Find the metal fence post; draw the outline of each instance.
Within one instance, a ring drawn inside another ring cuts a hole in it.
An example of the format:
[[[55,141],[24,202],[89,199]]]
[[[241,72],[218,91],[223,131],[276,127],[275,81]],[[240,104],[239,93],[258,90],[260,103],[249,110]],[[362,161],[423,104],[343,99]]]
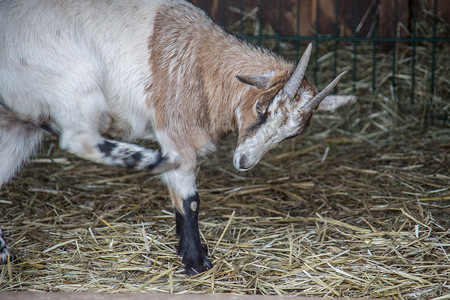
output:
[[[353,35],[354,39],[353,46],[353,60],[352,85],[352,89],[354,93],[356,91],[357,71],[357,36],[358,16],[358,0],[354,0],[354,9],[353,30]]]

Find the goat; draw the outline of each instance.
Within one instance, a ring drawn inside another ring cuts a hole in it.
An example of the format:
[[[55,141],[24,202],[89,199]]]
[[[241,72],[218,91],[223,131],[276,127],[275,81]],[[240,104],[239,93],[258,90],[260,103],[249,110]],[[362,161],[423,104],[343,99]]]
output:
[[[274,53],[241,40],[216,25],[203,11],[185,0],[116,0],[104,1],[82,0],[0,0],[0,186],[9,180],[39,145],[47,133],[58,134],[60,148],[90,161],[107,165],[148,171],[161,176],[167,187],[176,212],[176,233],[179,238],[178,252],[189,276],[212,268],[206,248],[200,241],[198,219],[200,203],[195,182],[195,171],[197,159],[215,150],[221,138],[230,132],[237,131],[238,137],[233,159],[234,168],[242,172],[254,167],[264,154],[283,140],[297,136],[308,126],[314,110],[331,110],[356,101],[354,96],[328,96],[343,74],[341,74],[319,93],[313,84],[304,77],[311,52],[311,44],[305,51],[297,67]],[[146,149],[131,143],[140,139],[150,139],[159,143],[161,150]],[[5,263],[12,258],[2,235],[0,238],[0,261]]]

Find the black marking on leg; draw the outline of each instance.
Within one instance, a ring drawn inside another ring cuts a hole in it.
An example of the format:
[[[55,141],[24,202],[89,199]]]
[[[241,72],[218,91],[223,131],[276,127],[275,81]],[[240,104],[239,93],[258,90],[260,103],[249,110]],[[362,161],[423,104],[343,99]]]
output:
[[[140,165],[143,158],[143,155],[141,151],[136,149],[130,149],[127,147],[121,146],[120,143],[117,143],[105,140],[103,143],[97,145],[98,149],[108,157],[114,161],[110,164],[121,166],[131,169],[135,168]]]
[[[98,144],[98,146],[99,150],[109,156],[112,152],[117,146],[117,144],[110,142],[105,140],[102,144]]]
[[[159,165],[165,160],[167,159],[166,157],[162,156],[162,154],[161,150],[158,150],[157,153],[157,157],[155,158],[155,162],[145,167],[146,170],[151,171],[157,167]]]
[[[132,169],[139,165],[142,159],[142,155],[139,151],[132,154],[125,153],[125,156],[123,160],[126,168]]]
[[[104,154],[104,163],[111,165],[125,167],[131,169],[137,169],[150,171],[154,173],[160,173],[178,168],[178,164],[169,161],[169,157],[163,156],[161,150],[153,151],[155,150],[150,150],[134,145],[112,141],[105,140],[97,145],[97,149]]]
[[[201,244],[200,239],[200,235],[198,225],[198,216],[200,200],[197,193],[195,195],[183,200],[183,206],[185,213],[176,212],[176,233],[179,238],[178,253],[182,258],[182,262],[184,263],[186,274],[190,276],[199,274],[213,267],[207,256],[207,250],[206,246]],[[197,204],[192,205],[193,201]]]
[[[4,264],[8,264],[8,261],[13,261],[14,259],[13,255],[11,253],[7,247],[7,245],[1,229],[0,227],[0,265]]]
[[[136,152],[130,156],[134,159],[133,160],[137,161],[141,161],[142,157],[142,153],[140,152]]]
[[[182,214],[176,210],[176,237],[179,238],[181,237],[181,230],[183,226],[184,221],[184,218]],[[180,245],[178,248],[178,255],[180,251]]]

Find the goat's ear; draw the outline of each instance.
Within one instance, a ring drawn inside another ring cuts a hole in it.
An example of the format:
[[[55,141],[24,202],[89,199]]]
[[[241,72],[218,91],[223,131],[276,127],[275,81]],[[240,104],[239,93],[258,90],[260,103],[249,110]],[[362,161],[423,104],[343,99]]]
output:
[[[318,111],[331,111],[336,109],[342,106],[354,103],[358,99],[354,96],[349,96],[333,95],[329,95],[324,98],[317,108]]]
[[[264,90],[268,89],[273,78],[274,77],[270,74],[266,74],[264,75],[238,75],[237,74],[236,79],[243,83],[253,86],[258,89],[263,90]]]

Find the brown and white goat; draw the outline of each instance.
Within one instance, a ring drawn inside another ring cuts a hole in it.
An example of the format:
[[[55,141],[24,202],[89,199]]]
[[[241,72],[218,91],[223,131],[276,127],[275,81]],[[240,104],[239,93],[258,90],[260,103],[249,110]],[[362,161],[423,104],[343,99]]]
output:
[[[197,159],[215,150],[220,139],[229,132],[238,131],[238,139],[233,161],[235,168],[242,171],[252,168],[266,152],[283,140],[299,135],[308,125],[315,109],[331,110],[356,100],[351,96],[327,96],[340,79],[342,74],[320,93],[304,76],[311,51],[310,45],[297,66],[268,51],[239,40],[214,23],[203,11],[183,0],[115,0],[105,1],[83,0],[0,0],[0,186],[10,179],[28,157],[33,154],[46,132],[58,134],[60,147],[78,156],[97,163],[143,170],[160,174],[167,185],[176,211],[176,232],[180,239],[178,253],[182,258],[187,274],[196,274],[211,268],[205,247],[201,244],[197,221],[200,201],[196,190],[195,173]],[[153,151],[127,142],[151,138],[159,143],[161,150]],[[3,238],[0,236],[0,259],[4,264],[10,255]]]

